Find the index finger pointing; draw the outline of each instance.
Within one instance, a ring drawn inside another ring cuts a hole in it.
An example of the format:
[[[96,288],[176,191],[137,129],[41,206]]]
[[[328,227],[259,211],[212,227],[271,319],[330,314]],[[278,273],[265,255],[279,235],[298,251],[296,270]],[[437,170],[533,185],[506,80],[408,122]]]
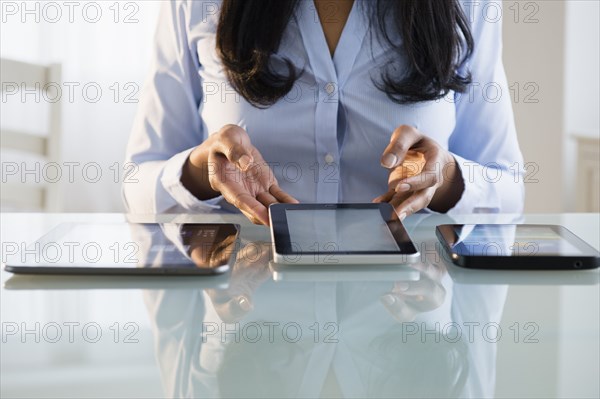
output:
[[[410,148],[420,140],[421,140],[422,136],[418,130],[412,126],[402,125],[393,132],[390,142],[384,151],[381,160],[382,166],[390,169],[396,167],[406,156],[406,154]]]
[[[289,194],[280,188],[277,184],[273,184],[269,189],[269,192],[281,203],[299,203],[299,201]]]
[[[269,225],[267,208],[254,197],[248,193],[240,192],[232,189],[226,185],[223,185],[221,192],[225,199],[248,216],[251,221],[255,222],[255,220],[265,225]]]

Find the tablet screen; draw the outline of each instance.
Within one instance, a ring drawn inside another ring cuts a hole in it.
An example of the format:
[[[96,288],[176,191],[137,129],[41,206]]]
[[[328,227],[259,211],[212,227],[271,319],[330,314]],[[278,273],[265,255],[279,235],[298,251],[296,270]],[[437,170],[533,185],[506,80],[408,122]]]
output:
[[[455,240],[452,247],[457,254],[467,256],[578,256],[587,254],[583,246],[570,234],[557,226],[533,225],[504,225],[479,224],[475,225],[453,225]]]
[[[350,252],[359,251],[399,251],[400,249],[379,209],[364,209],[339,208],[335,209],[285,209],[290,239],[293,248],[297,251],[305,252],[332,251]]]
[[[273,244],[274,262],[282,264],[322,264],[329,263],[352,264],[390,264],[399,265],[417,260],[419,252],[395,212],[394,208],[388,203],[355,203],[323,204],[314,203],[310,204],[272,204],[269,208]]]

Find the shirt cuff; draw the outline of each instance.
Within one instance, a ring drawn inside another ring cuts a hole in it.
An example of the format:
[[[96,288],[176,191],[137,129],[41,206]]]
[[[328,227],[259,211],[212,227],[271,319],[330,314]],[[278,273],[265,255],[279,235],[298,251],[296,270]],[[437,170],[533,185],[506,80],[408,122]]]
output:
[[[468,160],[462,157],[452,153],[456,161],[464,182],[464,190],[459,200],[454,207],[447,212],[449,215],[456,214],[487,213],[499,213],[500,206],[496,192],[491,182],[485,180],[483,166],[474,161]]]
[[[197,198],[185,188],[181,182],[182,169],[190,154],[193,148],[179,153],[169,159],[164,166],[162,174],[160,178],[160,183],[168,194],[176,201],[178,205],[189,211],[206,211],[220,209],[220,206],[216,204],[224,198],[220,196],[211,199],[202,201]]]

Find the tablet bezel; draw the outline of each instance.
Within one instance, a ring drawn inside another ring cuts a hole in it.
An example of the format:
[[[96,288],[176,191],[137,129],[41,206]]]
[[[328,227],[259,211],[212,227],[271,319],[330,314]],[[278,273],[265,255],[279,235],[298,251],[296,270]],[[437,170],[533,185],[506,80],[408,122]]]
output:
[[[303,204],[272,204],[269,208],[269,213],[275,263],[300,263],[304,264],[323,263],[314,260],[319,257],[333,256],[331,263],[405,263],[413,261],[419,256],[419,252],[392,207],[389,203],[352,203],[330,204]],[[286,211],[291,210],[324,210],[345,209],[378,209],[383,219],[388,225],[389,230],[400,250],[386,251],[306,251],[298,252],[293,249],[289,232]]]

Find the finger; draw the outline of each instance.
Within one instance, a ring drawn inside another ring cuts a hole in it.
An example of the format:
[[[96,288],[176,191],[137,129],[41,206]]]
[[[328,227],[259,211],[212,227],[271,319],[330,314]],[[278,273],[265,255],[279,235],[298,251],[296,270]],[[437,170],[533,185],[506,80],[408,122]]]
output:
[[[436,187],[440,185],[442,179],[438,160],[436,159],[435,160],[427,163],[419,174],[405,178],[399,181],[394,190],[397,192],[419,191],[431,187]]]
[[[425,261],[423,262],[417,262],[411,263],[411,264],[407,266],[418,271],[424,274],[428,277],[433,279],[437,279],[437,277],[443,275],[437,272],[438,268],[431,263],[432,262]]]
[[[278,203],[278,201],[271,193],[267,192],[262,192],[258,194],[257,193],[256,199],[267,208],[272,204]]]
[[[406,304],[421,312],[437,308],[443,304],[446,296],[446,289],[439,283],[437,283],[427,278],[412,283],[406,291],[400,292],[392,291],[393,294],[405,301]]]
[[[228,161],[224,155],[213,151],[208,154],[208,162],[209,166],[208,175],[209,182],[211,189],[220,193],[225,189],[221,187],[226,185],[225,179],[229,176],[234,176],[239,172],[237,166]]]
[[[214,146],[215,151],[223,155],[232,163],[238,166],[243,171],[247,170],[254,160],[252,153],[253,149],[247,134],[243,129],[237,127],[237,129],[233,128],[227,130],[221,133]]]
[[[414,320],[415,315],[411,308],[407,306],[403,298],[393,292],[389,292],[381,296],[380,301],[392,316],[399,321],[410,321]]]
[[[412,194],[413,193],[396,193],[393,197],[389,202],[392,207],[394,208],[395,212],[398,217],[400,221],[402,221],[408,216],[407,212],[400,208],[400,205],[409,198]]]
[[[393,132],[390,142],[384,151],[381,160],[381,165],[386,168],[390,169],[395,167],[401,163],[409,149],[419,141],[422,139],[421,133],[413,127],[405,125],[402,125]]]
[[[214,248],[211,252],[210,263],[211,266],[220,265],[226,262],[230,259],[233,252],[235,252],[236,240],[236,235],[230,235],[224,240],[219,243],[215,244]]]
[[[271,248],[268,243],[251,241],[243,246],[238,253],[235,266],[242,269],[249,268],[261,270],[261,265],[267,265],[270,254]]]
[[[238,251],[236,259],[236,266],[239,266],[243,264],[247,264],[252,263],[253,260],[258,258],[260,248],[253,242],[249,242],[251,243],[246,244]]]
[[[396,283],[392,291],[393,294],[403,296],[422,296],[427,297],[439,294],[443,291],[445,292],[442,286],[428,278],[423,278],[417,281],[412,281],[409,283]]]
[[[405,193],[395,193],[394,191],[394,194],[392,198],[388,201],[395,209],[397,208],[413,194],[411,192]]]
[[[425,166],[426,165],[425,154],[421,152],[412,149],[407,152],[405,157],[398,166],[390,170],[390,175],[388,179],[388,184],[391,189],[395,189],[397,183],[401,180],[420,174]]]
[[[248,194],[246,195],[242,195],[236,206],[255,224],[269,225],[268,208],[258,201],[253,197]]]
[[[435,188],[429,188],[414,192],[413,194],[401,203],[395,207],[396,211],[402,219],[402,215],[408,216],[418,211],[427,207],[431,201],[435,192]]]
[[[434,172],[429,173],[425,172],[415,176],[411,177],[400,181],[395,188],[395,191],[399,193],[404,193],[412,191],[420,191],[429,188],[434,188],[440,185],[440,177]]]
[[[372,201],[373,203],[377,203],[390,202],[390,200],[394,197],[395,193],[394,191],[389,191],[384,194],[373,199]]]
[[[253,305],[249,298],[244,295],[240,295],[231,299],[220,307],[221,312],[219,312],[222,319],[226,322],[234,322],[239,320],[247,313],[253,309]]]
[[[262,218],[255,213],[251,213],[245,210],[241,209],[240,208],[241,213],[245,216],[246,216],[249,221],[256,225],[263,225],[268,226],[269,224],[263,220],[262,219]]]
[[[250,183],[258,184],[264,187],[268,187],[274,179],[273,173],[266,162],[259,163],[255,160],[251,165],[247,167],[245,171],[243,172],[244,176],[244,180]]]
[[[225,199],[247,216],[254,224],[260,224],[269,225],[268,218],[268,209],[254,197],[248,193],[242,192],[237,192],[228,185],[221,185],[221,192]]]
[[[389,202],[391,206],[392,205],[399,220],[402,221],[406,218],[407,214],[406,212],[400,210],[399,206],[408,198],[413,194],[409,193],[395,193],[395,194]]]
[[[412,150],[408,150],[401,164],[405,177],[408,177],[416,175],[422,172],[427,162],[426,161],[425,153],[414,149],[410,149]]]
[[[283,203],[299,203],[299,201],[295,198],[280,188],[277,184],[273,184],[269,189],[270,194],[274,196],[277,200],[278,202]]]
[[[201,247],[196,247],[191,249],[190,253],[190,257],[194,263],[196,267],[201,268],[206,268],[210,267],[210,251],[205,250],[208,248],[200,246]]]
[[[417,262],[410,265],[410,267],[418,270],[427,277],[435,281],[441,281],[444,276],[445,276],[446,272],[445,268],[442,263],[440,264],[436,264],[428,262]]]

